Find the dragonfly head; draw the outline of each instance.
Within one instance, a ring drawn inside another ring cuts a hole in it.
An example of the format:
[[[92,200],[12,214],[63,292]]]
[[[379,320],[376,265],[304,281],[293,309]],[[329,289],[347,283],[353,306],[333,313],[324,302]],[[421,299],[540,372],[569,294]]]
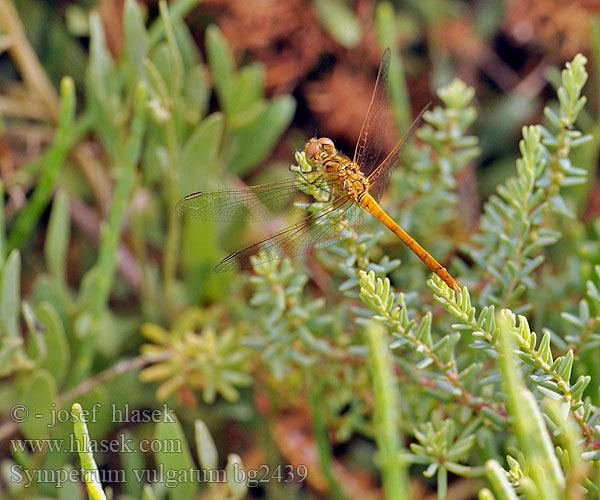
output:
[[[323,160],[331,155],[335,154],[335,147],[333,142],[331,139],[324,137],[320,138],[312,138],[306,143],[305,150],[305,154],[308,159],[312,161],[317,160]]]

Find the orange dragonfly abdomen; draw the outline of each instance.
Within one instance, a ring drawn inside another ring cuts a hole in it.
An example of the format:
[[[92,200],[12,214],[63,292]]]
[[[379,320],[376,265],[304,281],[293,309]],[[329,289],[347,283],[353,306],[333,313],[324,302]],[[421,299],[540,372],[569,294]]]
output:
[[[442,265],[414,239],[407,233],[384,211],[373,197],[367,191],[358,198],[357,203],[368,212],[378,219],[384,224],[399,238],[407,245],[414,254],[418,257],[428,266],[430,270],[443,280],[451,289],[460,294],[460,290],[456,282]]]
[[[327,138],[310,140],[306,147],[307,155],[311,154],[314,161],[330,180],[331,184],[384,224],[404,243],[438,276],[455,292],[460,293],[460,290],[456,282],[442,265],[413,238],[407,233],[384,211],[370,192],[371,185],[368,177],[362,172],[357,164],[335,149],[332,141]],[[317,147],[313,148],[314,143]]]

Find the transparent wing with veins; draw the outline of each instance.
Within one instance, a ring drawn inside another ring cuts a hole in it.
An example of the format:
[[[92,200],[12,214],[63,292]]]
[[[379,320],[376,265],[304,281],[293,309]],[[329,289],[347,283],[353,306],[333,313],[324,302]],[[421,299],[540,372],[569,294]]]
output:
[[[385,138],[385,134],[389,111],[388,98],[388,78],[390,62],[390,50],[388,47],[384,52],[382,56],[375,86],[370,103],[357,143],[353,160],[359,167],[362,172],[367,176],[371,174],[377,166]]]
[[[279,232],[238,251],[232,253],[226,257],[214,268],[215,273],[248,268],[254,265],[307,253],[316,245],[327,246],[336,243],[340,226],[352,226],[360,215],[361,210],[349,197],[344,195],[327,204],[326,207]]]
[[[180,214],[199,219],[218,222],[235,221],[251,222],[271,219],[295,212],[304,212],[305,208],[295,200],[308,189],[328,195],[329,201],[324,202],[324,206],[292,225],[247,247],[232,253],[226,257],[214,268],[215,273],[248,268],[261,263],[307,253],[316,245],[325,246],[335,243],[341,228],[354,226],[362,211],[347,195],[341,195],[336,198],[334,187],[322,178],[318,177],[311,180],[292,179],[238,189],[194,193],[185,197],[177,204],[176,209]]]
[[[176,210],[182,215],[202,220],[218,222],[231,222],[235,221],[248,222],[253,222],[272,219],[284,216],[297,211],[302,211],[294,204],[307,184],[297,179],[287,179],[282,181],[278,181],[237,189],[227,189],[214,191],[193,193],[185,197],[177,203]],[[314,187],[331,194],[332,188],[324,179],[316,179],[311,183]]]
[[[379,200],[385,191],[389,181],[389,177],[397,164],[402,152],[408,141],[420,123],[425,112],[430,106],[431,102],[424,107],[404,134],[394,148],[375,170],[368,176],[370,187],[369,191],[375,200]]]

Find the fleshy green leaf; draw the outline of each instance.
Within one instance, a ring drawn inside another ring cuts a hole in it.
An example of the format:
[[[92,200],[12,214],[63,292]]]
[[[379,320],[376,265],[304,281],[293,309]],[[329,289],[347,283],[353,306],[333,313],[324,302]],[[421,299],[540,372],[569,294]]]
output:
[[[13,250],[10,254],[2,270],[1,278],[0,297],[0,323],[2,334],[14,338],[20,338],[18,322],[19,314],[21,263],[21,258],[18,250]]]
[[[31,439],[40,439],[48,436],[52,427],[52,421],[55,399],[56,401],[56,384],[53,378],[49,372],[43,369],[39,369],[30,375],[28,375],[25,387],[18,400],[27,413],[27,418],[25,418],[19,423],[19,427],[24,436]]]
[[[142,63],[147,54],[149,43],[148,37],[142,17],[140,7],[135,0],[126,0],[124,5],[123,16],[125,43],[125,47],[131,63],[136,67],[138,72],[144,71]]]
[[[45,302],[39,306],[37,313],[38,319],[45,327],[44,337],[49,355],[45,359],[40,366],[46,369],[54,378],[57,385],[61,384],[69,369],[70,357],[70,350],[68,342],[61,319],[55,309],[49,303]]]
[[[156,425],[154,439],[160,443],[170,443],[175,447],[171,450],[164,449],[155,454],[155,459],[156,465],[164,467],[164,471],[171,471],[172,475],[179,471],[185,475],[187,471],[193,470],[194,465],[183,429],[175,416],[174,412],[167,412],[161,422]],[[188,500],[196,495],[197,483],[191,481],[177,481],[174,487],[170,489],[170,498],[173,500]]]
[[[210,25],[206,31],[206,44],[207,58],[211,74],[220,103],[226,114],[229,115],[229,110],[234,98],[232,93],[233,87],[233,77],[235,69],[235,65],[233,57],[226,40],[220,30],[216,25]]]
[[[181,184],[181,195],[189,194],[191,192],[200,190],[206,187],[205,179],[215,179],[216,175],[216,167],[215,163],[220,147],[224,126],[224,116],[218,112],[209,116],[200,123],[189,138],[183,148],[181,156],[181,168],[180,172]]]
[[[360,41],[361,33],[360,25],[356,17],[349,4],[343,0],[314,0],[319,20],[322,25],[337,42],[346,47],[351,48],[357,46]]]
[[[51,213],[44,247],[46,260],[49,270],[62,282],[66,279],[65,272],[67,260],[67,250],[70,237],[70,220],[69,201],[67,193],[61,190],[57,194],[54,201]]]
[[[267,156],[290,123],[294,113],[296,104],[292,96],[285,95],[276,97],[268,103],[265,109],[254,120],[235,131],[231,135],[229,146],[226,150],[227,162],[231,171],[238,175],[242,175],[260,162]]]

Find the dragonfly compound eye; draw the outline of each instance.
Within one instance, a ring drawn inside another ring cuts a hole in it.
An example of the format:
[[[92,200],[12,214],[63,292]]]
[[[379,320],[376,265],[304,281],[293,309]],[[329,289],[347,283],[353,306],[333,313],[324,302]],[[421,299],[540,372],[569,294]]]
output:
[[[334,154],[335,153],[335,149],[334,144],[332,140],[326,137],[322,137],[317,140],[317,141],[321,148],[322,154],[322,156]]]
[[[319,150],[320,146],[319,142],[314,139],[311,139],[307,144],[305,149],[305,153],[308,158],[310,159],[314,158]]]

